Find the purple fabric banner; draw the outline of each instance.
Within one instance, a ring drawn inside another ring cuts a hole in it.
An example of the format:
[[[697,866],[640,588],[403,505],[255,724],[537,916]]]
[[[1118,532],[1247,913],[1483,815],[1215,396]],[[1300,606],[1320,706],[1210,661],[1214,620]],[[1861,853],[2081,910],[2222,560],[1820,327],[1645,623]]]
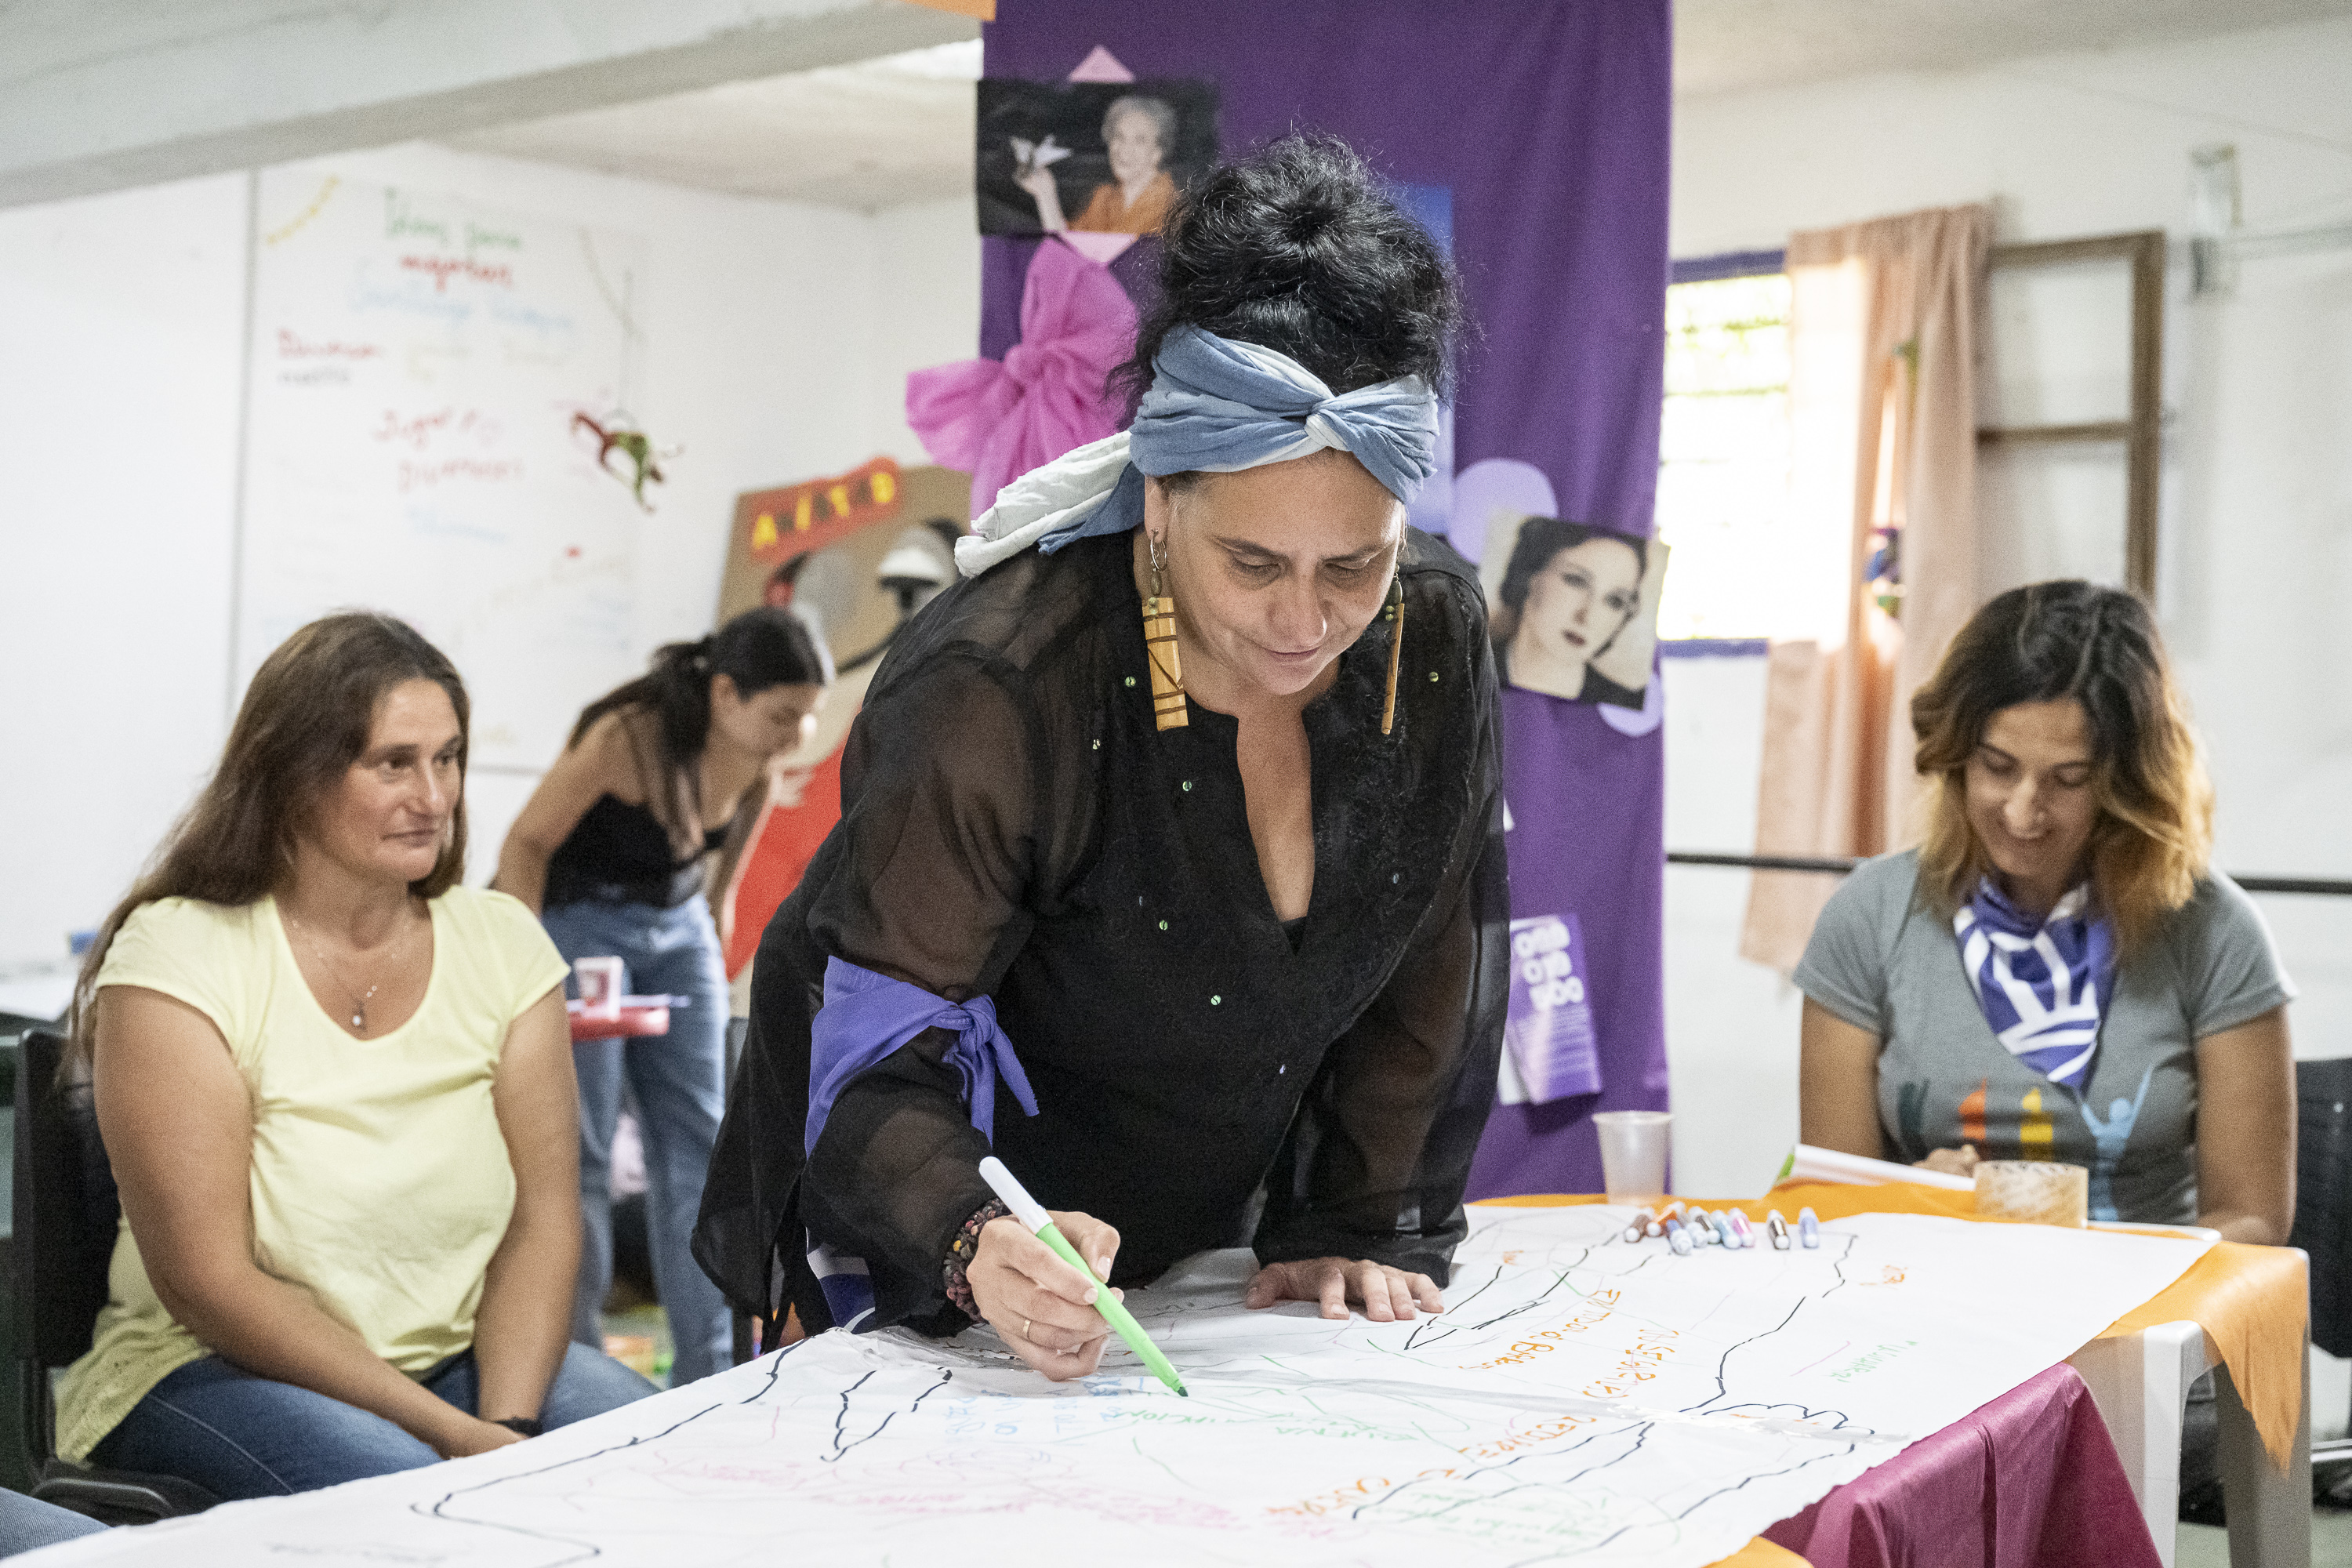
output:
[[[1226,155],[1297,127],[1344,136],[1391,180],[1450,192],[1454,250],[1477,331],[1465,349],[1452,424],[1457,468],[1498,459],[1549,489],[1558,515],[1642,535],[1652,532],[1661,405],[1672,39],[1668,0],[1465,0],[1438,7],[1419,0],[1197,0],[1181,6],[1138,6],[1130,0],[1008,0],[984,33],[986,75],[1058,82],[1099,45],[1139,78],[1207,78],[1218,85]],[[1514,916],[1575,915],[1598,1047],[1600,1093],[1496,1109],[1472,1176],[1471,1195],[1601,1190],[1591,1110],[1665,1106],[1661,951],[1663,758],[1657,680],[1643,712],[1605,710],[1513,689],[1503,699]],[[982,353],[1000,357],[1017,338],[1023,277],[1036,240],[984,238]],[[1157,246],[1146,238],[1112,266],[1139,294]],[[1476,556],[1486,519],[1456,511],[1465,553]]]

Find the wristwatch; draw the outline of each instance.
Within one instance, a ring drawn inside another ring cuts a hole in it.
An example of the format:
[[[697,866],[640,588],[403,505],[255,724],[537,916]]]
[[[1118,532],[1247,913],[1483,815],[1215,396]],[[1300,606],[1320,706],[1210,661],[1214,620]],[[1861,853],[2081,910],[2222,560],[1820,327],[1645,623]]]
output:
[[[543,1435],[543,1423],[538,1418],[513,1416],[493,1419],[490,1424],[502,1426],[517,1433],[526,1438],[532,1438]]]

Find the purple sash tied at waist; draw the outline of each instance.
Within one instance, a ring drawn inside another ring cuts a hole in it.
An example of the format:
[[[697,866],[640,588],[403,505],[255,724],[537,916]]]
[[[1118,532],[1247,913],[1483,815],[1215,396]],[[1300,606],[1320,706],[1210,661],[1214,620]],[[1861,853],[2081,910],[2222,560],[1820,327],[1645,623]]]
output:
[[[832,957],[826,966],[824,1003],[812,1023],[811,1085],[804,1148],[812,1153],[834,1103],[851,1082],[929,1027],[950,1029],[957,1037],[945,1059],[959,1074],[961,1094],[974,1128],[992,1142],[993,1114],[1000,1077],[1026,1115],[1037,1115],[1038,1104],[1011,1041],[998,1025],[992,1001],[983,994],[962,1004],[950,1003],[917,986]]]

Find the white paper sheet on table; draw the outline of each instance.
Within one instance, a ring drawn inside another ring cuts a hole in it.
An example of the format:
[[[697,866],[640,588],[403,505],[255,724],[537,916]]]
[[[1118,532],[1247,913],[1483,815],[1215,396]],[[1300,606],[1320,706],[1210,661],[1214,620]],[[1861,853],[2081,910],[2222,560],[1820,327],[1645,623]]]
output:
[[[1192,1398],[1168,1394],[1121,1347],[1087,1383],[1054,1386],[1013,1363],[983,1331],[943,1344],[903,1333],[834,1334],[546,1437],[479,1458],[52,1548],[42,1561],[208,1566],[264,1561],[462,1565],[768,1563],[779,1549],[821,1563],[1358,1564],[1709,1563],[1851,1478],[2056,1363],[2180,1275],[2206,1243],[1886,1214],[1827,1223],[1819,1251],[1706,1248],[1688,1258],[1622,1239],[1622,1208],[1475,1209],[1444,1315],[1403,1324],[1327,1323],[1302,1304],[1255,1314],[1238,1308],[1247,1254],[1212,1254],[1129,1301],[1186,1376]]]

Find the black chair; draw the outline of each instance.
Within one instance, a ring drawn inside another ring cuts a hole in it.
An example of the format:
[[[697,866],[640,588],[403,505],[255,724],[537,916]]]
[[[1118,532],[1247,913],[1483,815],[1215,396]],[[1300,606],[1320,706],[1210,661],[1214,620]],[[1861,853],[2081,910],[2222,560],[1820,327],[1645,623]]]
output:
[[[60,1074],[67,1042],[52,1029],[35,1029],[20,1037],[15,1100],[13,1285],[23,1441],[37,1498],[110,1524],[140,1523],[203,1511],[218,1500],[202,1489],[176,1478],[80,1466],[56,1456],[51,1372],[81,1357],[91,1346],[96,1318],[109,1297],[108,1275],[120,1218],[119,1196],[98,1129],[87,1077]]]
[[[2298,1114],[2296,1211],[2290,1244],[2305,1250],[2310,1258],[2310,1336],[2312,1343],[2333,1356],[2352,1356],[2352,1058],[2301,1061],[2296,1064]],[[2340,1494],[2352,1484],[2352,1438],[2313,1445],[2315,1489]]]

